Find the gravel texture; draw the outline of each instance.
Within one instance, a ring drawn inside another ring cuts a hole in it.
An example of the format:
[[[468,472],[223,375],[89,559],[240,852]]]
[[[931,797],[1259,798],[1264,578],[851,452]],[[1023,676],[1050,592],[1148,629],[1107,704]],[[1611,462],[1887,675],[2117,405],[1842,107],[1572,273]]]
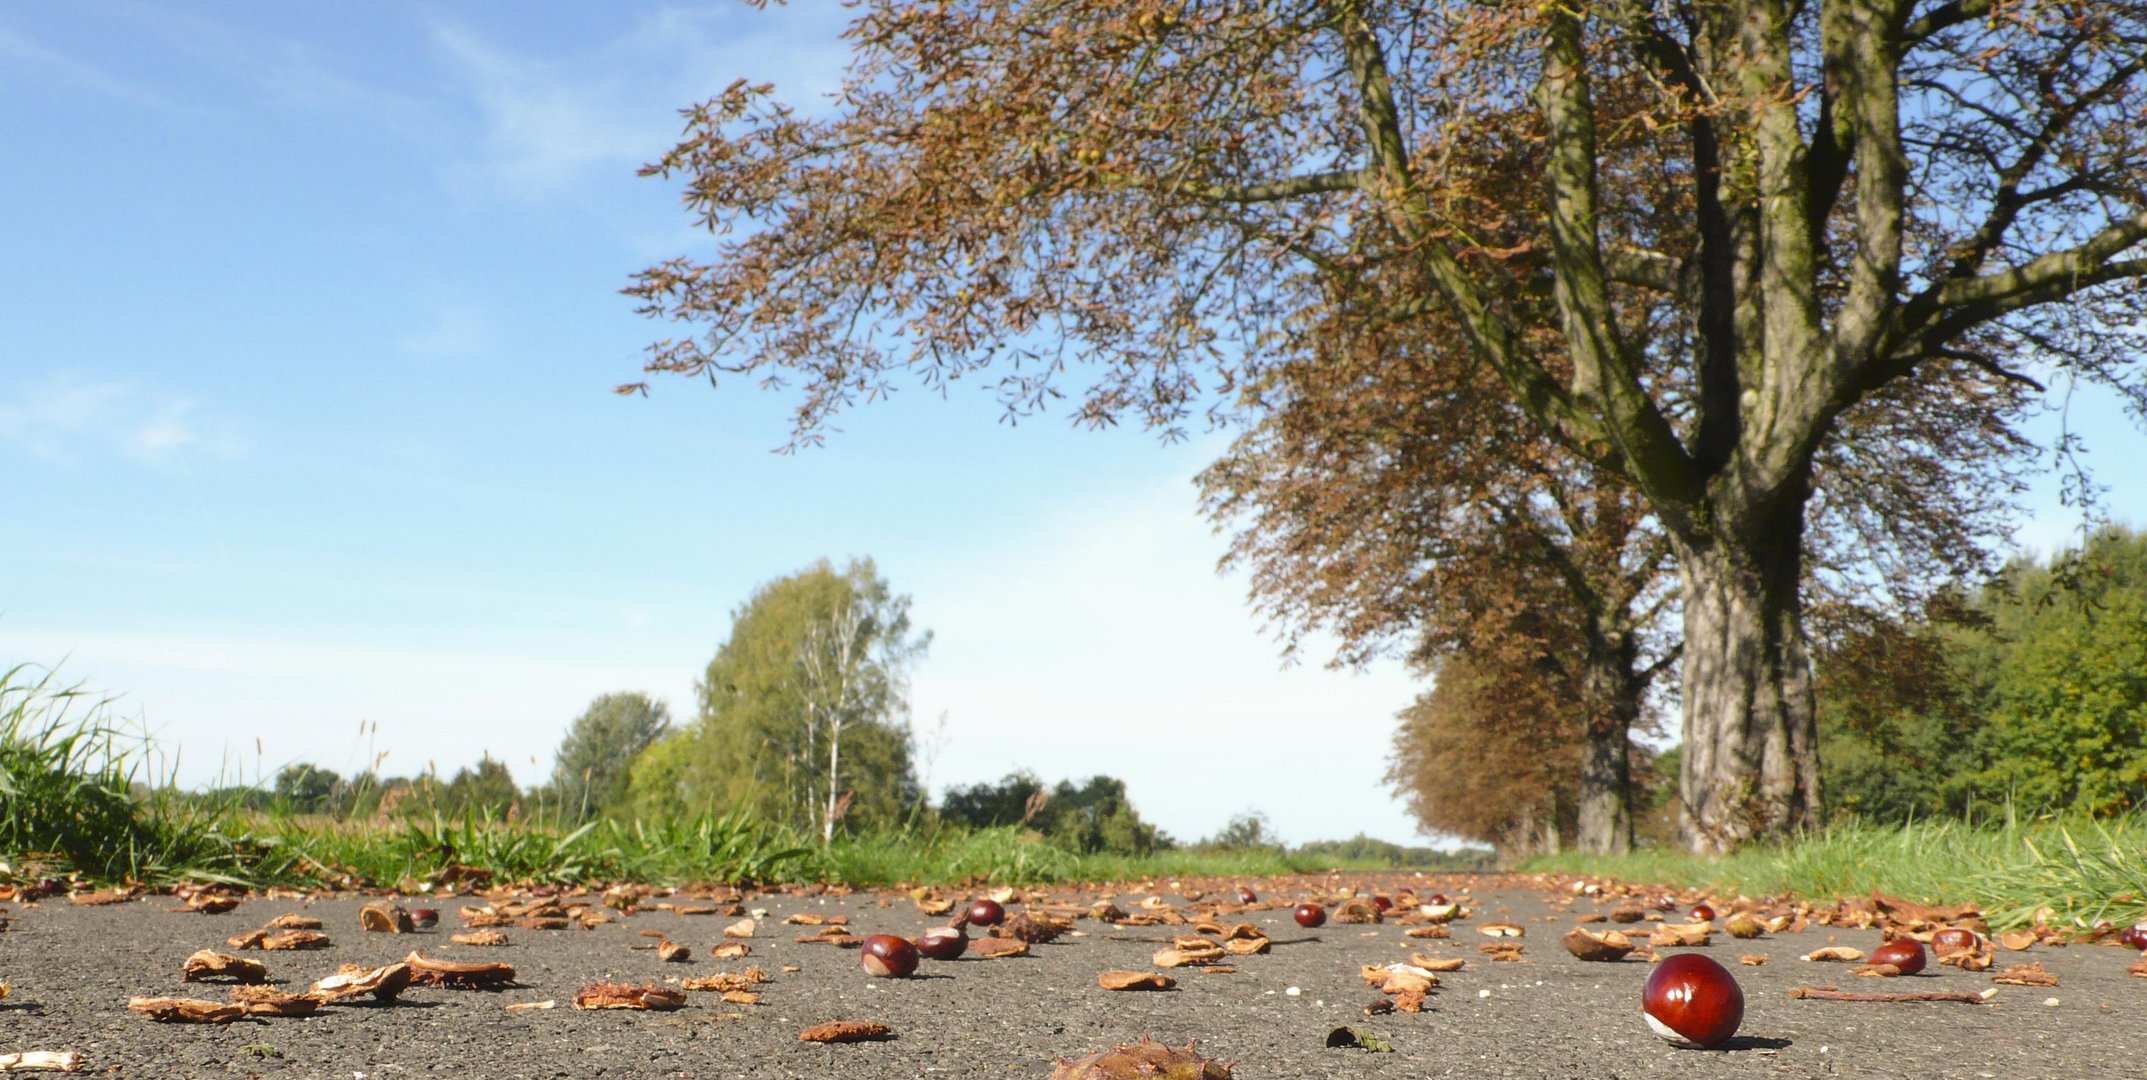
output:
[[[58,901],[0,907],[0,976],[14,991],[0,1003],[0,1051],[77,1050],[88,1072],[119,1076],[488,1077],[1046,1077],[1055,1059],[1148,1034],[1235,1062],[1237,1078],[1290,1077],[2109,1077],[2142,1075],[2138,1021],[2147,981],[2126,975],[2130,950],[2082,946],[1999,953],[1997,966],[2037,959],[2061,980],[2056,988],[2001,986],[1995,1005],[1792,1001],[1789,987],[1831,985],[1854,990],[1983,990],[1990,976],[1934,966],[1923,976],[1876,980],[1797,957],[1826,944],[1875,948],[1878,931],[1823,928],[1745,942],[1720,934],[1706,951],[1732,968],[1748,999],[1741,1035],[1724,1051],[1677,1050],[1650,1034],[1637,1013],[1647,962],[1580,963],[1557,944],[1578,913],[1609,909],[1519,879],[1394,874],[1249,882],[1267,903],[1223,920],[1255,922],[1277,943],[1270,955],[1232,959],[1233,974],[1177,969],[1171,992],[1104,992],[1095,979],[1105,969],[1144,970],[1175,928],[1076,923],[1080,934],[1033,947],[1033,957],[926,962],[917,979],[873,979],[859,969],[857,951],[792,941],[814,928],[781,923],[790,914],[847,915],[855,932],[915,934],[934,923],[899,893],[748,895],[745,905],[766,910],[747,960],[714,960],[707,953],[731,918],[646,911],[592,930],[535,931],[509,927],[502,949],[450,945],[462,900],[422,901],[444,913],[438,930],[401,936],[360,931],[356,911],[365,898],[251,900],[220,916],[185,911],[168,895],[91,908]],[[225,997],[225,986],[180,982],[185,956],[293,911],[321,918],[334,946],[317,952],[251,952],[284,988],[298,990],[344,963],[389,964],[416,948],[435,958],[505,960],[517,968],[517,985],[496,992],[413,988],[396,1005],[332,1006],[316,1017],[198,1026],[153,1023],[125,1008],[130,996]],[[1395,924],[1297,928],[1288,911],[1296,901],[1343,888],[1470,892],[1475,918],[1454,925],[1452,941],[1409,940]],[[573,1011],[569,1002],[583,982],[672,980],[750,966],[772,973],[761,1004],[734,1007],[705,992],[675,1012]],[[1467,957],[1467,967],[1444,976],[1423,1013],[1365,1016],[1361,1008],[1379,996],[1359,979],[1359,965],[1404,959],[1411,950]],[[830,1019],[881,1021],[894,1030],[889,1041],[837,1046],[800,1043],[800,1029]],[[1474,926],[1503,917],[1528,927],[1523,963],[1491,963]],[[1169,881],[1097,890],[1047,890],[1044,895],[1083,902],[1108,894],[1130,912],[1149,896],[1182,903]],[[1328,1033],[1343,1025],[1384,1038],[1392,1052],[1326,1048]],[[644,930],[694,945],[690,963],[660,963]],[[505,1005],[549,999],[553,1010],[508,1012]],[[1770,957],[1760,968],[1737,964],[1744,952]]]

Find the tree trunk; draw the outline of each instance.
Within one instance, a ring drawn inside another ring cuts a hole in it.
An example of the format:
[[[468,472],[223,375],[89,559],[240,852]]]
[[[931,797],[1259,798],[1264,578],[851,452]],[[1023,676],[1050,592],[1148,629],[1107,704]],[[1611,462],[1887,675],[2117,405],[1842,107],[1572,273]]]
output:
[[[1802,499],[1782,499],[1790,505],[1767,515],[1732,540],[1679,538],[1677,552],[1683,603],[1683,754],[1680,779],[1680,835],[1685,847],[1696,853],[1720,853],[1748,840],[1777,838],[1819,821],[1821,809],[1815,709],[1808,653],[1801,620]]]
[[[1583,688],[1588,717],[1578,789],[1576,847],[1583,852],[1621,854],[1631,851],[1633,840],[1630,771],[1630,729],[1639,716],[1643,683],[1634,670],[1638,652],[1629,636],[1621,642],[1590,642]]]

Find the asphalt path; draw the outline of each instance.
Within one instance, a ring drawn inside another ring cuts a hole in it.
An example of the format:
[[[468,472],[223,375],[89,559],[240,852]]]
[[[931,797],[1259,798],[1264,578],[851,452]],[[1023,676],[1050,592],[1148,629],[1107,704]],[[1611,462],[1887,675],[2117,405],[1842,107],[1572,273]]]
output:
[[[1832,985],[1851,990],[1985,990],[1991,975],[1943,968],[1901,979],[1852,978],[1845,967],[1798,959],[1822,945],[1876,948],[1879,931],[1822,927],[1744,942],[1719,934],[1705,951],[1732,968],[1748,1000],[1741,1035],[1722,1051],[1676,1049],[1650,1033],[1638,1013],[1648,962],[1581,963],[1556,942],[1578,915],[1610,907],[1517,879],[1396,874],[1252,881],[1264,904],[1223,917],[1256,924],[1277,943],[1269,954],[1231,959],[1229,974],[1176,968],[1177,988],[1163,992],[1105,992],[1095,978],[1108,969],[1146,971],[1174,928],[1075,923],[1079,934],[1035,946],[1030,957],[927,962],[917,979],[871,978],[854,950],[793,941],[814,928],[783,924],[787,915],[848,916],[853,932],[913,935],[946,919],[927,917],[902,893],[748,894],[743,903],[765,911],[746,960],[716,960],[708,952],[732,918],[648,910],[591,930],[504,930],[511,944],[490,949],[449,944],[463,900],[425,901],[444,912],[438,930],[406,935],[361,932],[356,911],[367,898],[254,899],[218,916],[186,911],[169,895],[98,907],[54,901],[0,906],[0,976],[13,990],[0,1004],[0,1051],[74,1050],[90,1074],[129,1076],[419,1077],[1047,1077],[1055,1060],[1147,1034],[1235,1063],[1235,1077],[1673,1077],[1679,1080],[1738,1077],[2119,1077],[2147,1075],[2141,1023],[2147,980],[2128,976],[2129,950],[2078,945],[1998,954],[1998,966],[2036,959],[2060,980],[2056,987],[2001,986],[1993,1003],[1842,1003],[1789,998],[1791,987]],[[516,985],[494,992],[412,987],[395,1005],[331,1006],[315,1017],[201,1025],[154,1023],[125,1007],[132,996],[224,997],[224,986],[180,981],[182,959],[287,912],[322,918],[334,945],[316,952],[254,952],[284,989],[299,990],[342,964],[386,965],[416,948],[437,958],[503,960],[517,968]],[[1346,889],[1463,893],[1476,913],[1446,941],[1410,939],[1397,924],[1296,927],[1289,905]],[[751,966],[771,972],[759,1004],[730,1005],[705,992],[671,1012],[574,1011],[572,994],[585,981],[673,981]],[[1380,996],[1360,979],[1360,965],[1404,960],[1412,950],[1467,958],[1466,967],[1444,975],[1423,1012],[1366,1016],[1363,1007]],[[1189,884],[1157,881],[1086,890],[1042,890],[1033,897],[1085,904],[1104,894],[1130,912],[1150,897],[1182,907]],[[830,1019],[880,1021],[893,1030],[887,1041],[842,1045],[801,1043],[800,1029]],[[1503,918],[1527,927],[1522,963],[1489,962],[1476,927]],[[1384,1039],[1389,1052],[1328,1047],[1330,1032],[1343,1026]],[[649,931],[694,946],[690,963],[659,961]],[[551,1010],[508,1011],[509,1003],[555,1000]],[[1745,953],[1769,957],[1763,967],[1738,964]]]

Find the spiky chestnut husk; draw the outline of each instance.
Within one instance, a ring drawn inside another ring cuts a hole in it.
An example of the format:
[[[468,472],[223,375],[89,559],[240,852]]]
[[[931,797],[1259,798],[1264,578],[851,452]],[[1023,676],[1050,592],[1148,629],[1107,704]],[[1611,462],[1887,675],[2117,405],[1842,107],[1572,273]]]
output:
[[[1121,1045],[1110,1051],[1100,1050],[1073,1061],[1058,1059],[1048,1080],[1230,1080],[1232,1065],[1200,1057],[1195,1051],[1195,1043],[1190,1042],[1183,1048],[1171,1047],[1145,1036],[1139,1042]]]

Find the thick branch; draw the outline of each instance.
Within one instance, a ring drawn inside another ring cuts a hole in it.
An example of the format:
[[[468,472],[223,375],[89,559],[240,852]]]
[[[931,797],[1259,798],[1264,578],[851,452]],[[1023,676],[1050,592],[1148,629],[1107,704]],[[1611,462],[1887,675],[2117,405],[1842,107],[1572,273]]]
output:
[[[1188,180],[1169,185],[1136,182],[1134,186],[1151,188],[1174,186],[1177,191],[1204,201],[1235,204],[1249,204],[1287,200],[1311,195],[1358,190],[1369,185],[1376,175],[1370,167],[1297,176],[1271,182],[1248,184],[1214,184]]]
[[[1980,277],[1946,282],[1939,289],[1936,299],[1940,308],[1982,310],[1986,319],[2034,303],[2063,298],[2089,286],[2138,275],[2140,260],[2112,262],[2113,258],[2147,238],[2147,211],[2110,225],[2074,248],[2047,253],[2025,264]]]

